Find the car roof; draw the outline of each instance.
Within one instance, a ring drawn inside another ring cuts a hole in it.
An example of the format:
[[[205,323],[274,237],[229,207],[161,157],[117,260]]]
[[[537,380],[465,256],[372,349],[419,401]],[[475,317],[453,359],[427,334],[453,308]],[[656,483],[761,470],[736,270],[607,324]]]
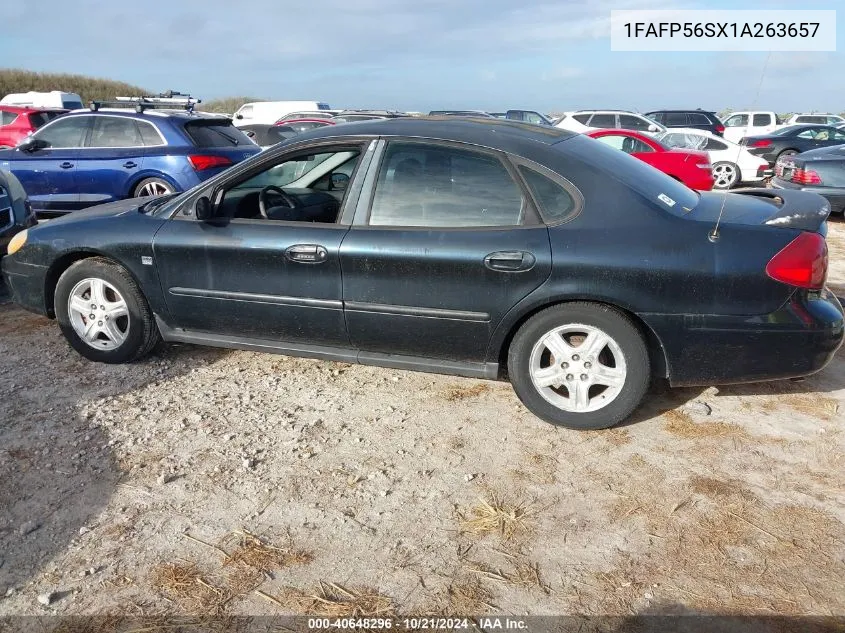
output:
[[[650,111],[645,115],[656,113],[694,113],[711,114],[715,114],[713,111],[700,109],[663,109],[659,110]]]
[[[405,117],[351,122],[338,126],[326,126],[297,135],[296,140],[307,140],[336,137],[386,137],[397,136],[450,141],[477,145],[513,153],[515,145],[523,143],[538,143],[550,145],[579,135],[561,128],[542,126],[505,119],[473,117],[426,116],[422,117]]]

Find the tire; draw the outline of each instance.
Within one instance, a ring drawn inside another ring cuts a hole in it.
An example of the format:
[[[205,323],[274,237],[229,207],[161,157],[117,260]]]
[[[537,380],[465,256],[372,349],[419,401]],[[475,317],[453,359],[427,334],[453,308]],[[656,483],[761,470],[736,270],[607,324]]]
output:
[[[797,150],[791,149],[787,149],[782,151],[778,154],[775,163],[783,157],[795,155],[799,153]]]
[[[153,313],[135,281],[122,266],[103,258],[90,258],[73,263],[60,277],[55,290],[54,301],[56,317],[63,334],[73,348],[84,357],[93,361],[113,364],[131,362],[147,355],[160,340],[160,334],[154,320]],[[72,297],[77,309],[71,308],[70,303]],[[84,337],[86,329],[90,336]],[[84,312],[78,309],[82,305]]]
[[[158,178],[146,178],[137,184],[133,191],[133,197],[141,197],[167,195],[175,192],[174,188],[168,181]]]
[[[617,310],[602,304],[575,302],[550,307],[533,316],[520,327],[510,346],[508,356],[508,371],[513,388],[524,405],[536,415],[547,422],[573,429],[590,430],[609,428],[625,420],[639,405],[649,386],[651,375],[649,355],[643,336],[630,318]],[[590,344],[586,334],[593,334],[596,345],[585,360],[578,352],[578,342]],[[540,380],[561,380],[546,386],[535,385],[535,376]],[[558,357],[542,342],[554,340],[553,347],[558,348]],[[606,342],[600,342],[599,335],[607,337]],[[536,370],[547,370],[539,375]],[[602,381],[613,381],[612,386]],[[567,360],[558,361],[562,355]]]
[[[712,166],[712,171],[714,179],[713,190],[726,190],[731,188],[739,182],[740,178],[740,171],[738,167],[735,163],[722,161],[717,163]]]

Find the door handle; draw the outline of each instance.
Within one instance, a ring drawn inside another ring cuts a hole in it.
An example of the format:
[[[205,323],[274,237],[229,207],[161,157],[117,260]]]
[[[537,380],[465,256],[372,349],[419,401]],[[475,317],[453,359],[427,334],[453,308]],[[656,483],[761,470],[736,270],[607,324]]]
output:
[[[71,163],[66,161],[59,164],[59,167],[63,169],[68,169],[73,167],[73,163]]]
[[[325,262],[328,254],[326,249],[322,246],[314,244],[297,244],[286,249],[285,256],[288,260],[299,263],[304,263],[317,264]]]
[[[536,259],[532,253],[520,251],[501,251],[488,254],[484,259],[484,265],[489,269],[497,271],[518,272],[530,270],[534,266]]]
[[[123,164],[124,169],[125,168],[130,169],[138,166],[136,163],[132,161],[128,161]]]

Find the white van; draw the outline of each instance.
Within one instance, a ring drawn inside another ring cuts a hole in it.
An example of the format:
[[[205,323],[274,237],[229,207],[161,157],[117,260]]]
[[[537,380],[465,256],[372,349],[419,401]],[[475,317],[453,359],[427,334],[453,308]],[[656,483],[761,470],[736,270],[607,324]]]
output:
[[[78,94],[58,91],[42,92],[36,92],[32,91],[24,93],[15,93],[9,94],[0,99],[0,105],[8,105],[24,107],[60,109],[70,109],[68,110],[80,109],[84,107],[81,98]]]
[[[330,107],[328,103],[313,101],[267,101],[243,104],[234,115],[234,125],[238,127],[253,124],[265,124],[272,125],[289,113],[299,111],[330,111]],[[330,116],[329,112],[326,117]]]

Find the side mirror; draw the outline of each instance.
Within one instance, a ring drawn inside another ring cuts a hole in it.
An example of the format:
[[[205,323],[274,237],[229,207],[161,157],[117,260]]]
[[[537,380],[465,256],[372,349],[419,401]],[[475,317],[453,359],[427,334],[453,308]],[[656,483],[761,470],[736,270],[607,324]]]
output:
[[[208,197],[202,196],[195,202],[194,209],[195,217],[200,221],[207,221],[213,218],[214,212],[213,206]]]
[[[235,117],[236,119],[241,120],[244,118],[242,114],[236,114]]]
[[[49,147],[49,143],[43,140],[31,136],[26,138],[18,144],[17,149],[24,152],[34,152]]]
[[[650,124],[648,127],[648,131],[651,132],[656,132],[660,130],[661,129],[657,126],[653,124]]]
[[[344,190],[347,188],[349,181],[349,176],[345,174],[341,173],[333,173],[331,176],[331,184],[333,190]]]

